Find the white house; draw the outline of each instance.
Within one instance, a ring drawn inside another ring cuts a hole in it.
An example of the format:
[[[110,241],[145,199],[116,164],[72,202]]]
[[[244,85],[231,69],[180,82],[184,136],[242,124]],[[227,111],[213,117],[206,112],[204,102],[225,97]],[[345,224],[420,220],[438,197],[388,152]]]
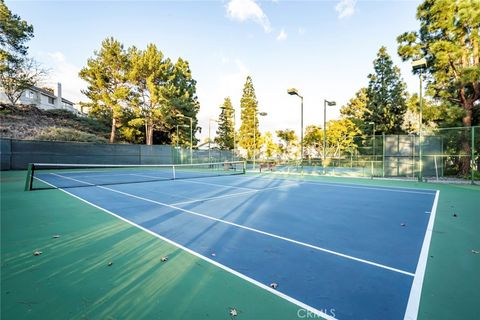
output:
[[[62,97],[62,88],[61,83],[57,83],[57,95],[54,94],[53,89],[52,91],[34,86],[24,91],[20,97],[17,103],[28,105],[33,105],[40,109],[46,110],[57,109],[62,109],[70,111],[77,114],[80,112],[74,107],[74,103]],[[7,103],[11,103],[8,99],[3,90],[0,90],[0,102]]]

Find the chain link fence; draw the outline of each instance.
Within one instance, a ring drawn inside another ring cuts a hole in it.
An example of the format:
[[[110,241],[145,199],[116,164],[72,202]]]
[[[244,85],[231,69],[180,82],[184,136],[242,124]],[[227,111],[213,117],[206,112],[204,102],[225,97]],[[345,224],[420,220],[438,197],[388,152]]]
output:
[[[444,181],[453,182],[470,181],[474,183],[480,182],[480,126],[473,127],[445,128],[431,130],[420,135],[387,135],[361,136],[355,137],[353,144],[347,147],[338,157],[312,158],[302,161],[276,161],[274,170],[267,160],[263,166],[261,160],[256,169],[266,169],[280,173],[345,176],[358,177],[368,177],[397,178],[427,181]]]

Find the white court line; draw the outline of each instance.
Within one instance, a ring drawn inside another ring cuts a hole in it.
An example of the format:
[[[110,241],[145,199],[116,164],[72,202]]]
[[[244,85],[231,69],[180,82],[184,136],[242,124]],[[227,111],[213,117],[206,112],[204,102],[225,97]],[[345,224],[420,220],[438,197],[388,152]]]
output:
[[[293,298],[260,282],[222,264],[198,253],[174,241],[162,236],[131,221],[104,208],[90,202],[78,196],[43,180],[39,178],[36,178],[40,181],[55,188],[87,204],[92,206],[125,222],[151,235],[175,246],[197,257],[214,265],[219,268],[236,276],[252,284],[257,286],[302,308],[313,313],[317,314],[327,320],[339,320],[321,311],[294,298]]]
[[[293,183],[295,184],[290,184],[279,186],[261,189],[251,189],[251,191],[247,191],[243,192],[230,194],[219,196],[212,197],[187,201],[185,201],[169,204],[174,206],[178,205],[191,203],[200,202],[218,199],[226,198],[244,195],[247,194],[256,193],[268,190],[277,189],[290,186],[296,186],[300,185],[297,183]]]
[[[107,190],[141,200],[170,208],[176,210],[182,211],[190,214],[226,224],[237,227],[241,229],[247,230],[274,238],[279,239],[302,246],[317,250],[348,259],[381,268],[413,277],[414,274],[403,270],[391,267],[371,261],[359,258],[317,246],[278,235],[257,229],[213,217],[171,205],[154,200],[138,196],[125,192],[102,186],[96,186],[96,187]],[[82,183],[82,181],[68,177],[64,178],[77,181]],[[58,174],[54,174],[56,175],[62,177]]]
[[[267,180],[273,180],[277,181],[282,180],[291,181],[295,181],[302,184],[306,184],[317,185],[338,187],[358,189],[368,189],[389,192],[409,193],[420,194],[435,195],[436,190],[426,189],[431,192],[423,191],[419,191],[419,189],[407,188],[405,187],[371,186],[356,185],[335,183],[321,182],[307,181],[303,180],[287,179],[270,178],[251,176],[245,176],[244,178],[258,179]]]
[[[205,184],[203,185],[219,186],[229,188],[241,189],[248,190],[257,190],[259,189],[252,188],[235,186],[212,183],[208,183],[199,181],[188,180],[176,179],[175,181],[188,183]],[[223,176],[222,174],[221,176]]]
[[[171,180],[189,183],[194,183],[208,185],[215,186],[219,186],[223,187],[240,189],[249,190],[256,190],[258,189],[251,188],[241,187],[226,185],[211,183],[201,182],[197,181],[193,181],[185,179],[169,179]],[[131,174],[133,175],[150,178],[152,178],[153,177],[145,175],[137,174]]]
[[[417,319],[420,303],[422,289],[425,272],[427,263],[428,255],[434,224],[440,191],[437,190],[432,208],[431,213],[428,224],[419,259],[415,273],[415,275],[411,289],[404,318],[406,320],[413,320]]]

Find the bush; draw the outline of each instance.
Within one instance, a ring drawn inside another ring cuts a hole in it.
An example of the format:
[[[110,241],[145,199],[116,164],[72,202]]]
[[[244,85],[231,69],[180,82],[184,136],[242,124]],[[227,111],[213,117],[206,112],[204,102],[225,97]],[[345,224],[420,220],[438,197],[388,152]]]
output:
[[[104,143],[108,143],[108,140],[106,138],[95,135],[96,134],[86,133],[75,129],[56,127],[49,127],[45,129],[32,138],[35,140],[56,141],[72,141],[81,142]]]

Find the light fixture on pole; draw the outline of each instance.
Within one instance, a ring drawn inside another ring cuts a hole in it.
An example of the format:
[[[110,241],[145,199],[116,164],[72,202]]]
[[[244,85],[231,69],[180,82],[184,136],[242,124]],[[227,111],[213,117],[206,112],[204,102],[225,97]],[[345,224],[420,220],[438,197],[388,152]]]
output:
[[[254,144],[253,151],[253,169],[255,169],[256,161],[256,133],[257,111],[255,111],[254,114],[254,135],[253,139],[254,141],[253,146]],[[258,112],[258,115],[261,116],[267,116],[267,113],[265,112]]]
[[[177,116],[179,118],[188,118],[190,121],[190,162],[192,165],[193,161],[193,118],[191,117],[186,116],[180,113],[178,113]]]
[[[422,84],[422,79],[423,75],[422,72],[427,68],[427,62],[425,58],[421,58],[412,62],[412,67],[413,71],[419,71],[419,78],[420,82],[419,89],[419,142],[419,166],[418,181],[422,181],[423,179],[422,151],[422,143],[423,145],[422,136],[423,113]]]
[[[326,160],[327,145],[326,142],[326,106],[335,106],[337,102],[333,101],[329,101],[325,99],[324,100],[324,105],[323,132],[323,159],[322,163],[324,175],[326,172],[325,164]]]
[[[301,100],[301,136],[300,140],[301,144],[301,165],[303,168],[303,157],[304,153],[303,140],[303,96],[301,96],[298,92],[298,90],[294,88],[287,89],[287,91],[288,95],[294,95],[298,96]]]

